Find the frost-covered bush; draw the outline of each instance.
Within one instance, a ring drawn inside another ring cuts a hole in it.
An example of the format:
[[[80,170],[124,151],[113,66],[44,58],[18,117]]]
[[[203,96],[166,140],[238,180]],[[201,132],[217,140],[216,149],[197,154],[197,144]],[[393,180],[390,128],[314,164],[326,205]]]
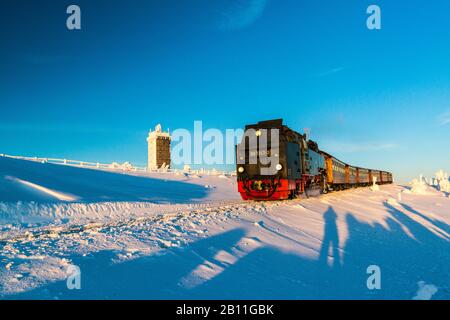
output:
[[[428,187],[424,180],[422,174],[419,179],[415,179],[411,181],[410,186],[411,184],[411,188],[410,192],[416,194],[428,194],[427,187]]]
[[[435,184],[438,190],[439,190],[442,192],[450,192],[450,182],[448,173],[447,173],[442,170],[436,172],[435,176],[436,180],[436,184]]]
[[[372,181],[373,183],[371,187],[370,186],[370,190],[376,192],[374,191],[379,191],[380,189],[378,184],[377,183],[377,178],[375,177],[373,177],[373,181]]]
[[[130,164],[132,163],[126,162],[125,162],[119,167],[124,171],[130,171],[134,170],[134,167]]]
[[[121,170],[126,171],[133,171],[134,169],[134,167],[129,162],[125,162],[122,164],[116,163],[118,162],[114,162],[107,166],[111,169]]]
[[[120,164],[116,163],[118,162],[115,162],[111,163],[108,167],[111,169],[118,169],[120,168]]]
[[[433,190],[437,190],[443,192],[450,193],[450,182],[448,174],[442,170],[436,172],[435,177],[436,178],[426,179],[421,175],[419,179],[415,179],[410,183],[411,187],[410,192],[416,194],[431,194]]]

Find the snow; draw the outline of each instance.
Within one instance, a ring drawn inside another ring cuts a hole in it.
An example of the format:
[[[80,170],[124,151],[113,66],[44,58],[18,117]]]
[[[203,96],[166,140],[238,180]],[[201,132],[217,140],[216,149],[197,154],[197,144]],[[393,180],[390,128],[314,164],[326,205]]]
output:
[[[236,182],[229,179],[225,182],[216,183],[218,179],[214,176],[199,176],[186,173],[181,176],[175,174],[167,173],[118,172],[105,170],[99,170],[11,159],[0,157],[0,225],[11,223],[31,224],[73,220],[83,220],[103,218],[117,218],[159,212],[173,211],[175,203],[177,208],[187,208],[193,205],[222,200],[239,200],[239,196],[235,191]]]
[[[286,202],[242,202],[237,194],[235,178],[221,175],[129,172],[122,173],[0,158],[0,298],[9,299],[281,299],[450,299],[449,267],[450,261],[450,200],[445,192],[424,182],[425,193],[413,192],[414,186],[384,185],[373,191],[369,188],[356,189]],[[367,267],[378,265],[381,271],[381,290],[368,290],[367,285]],[[81,290],[68,290],[66,282],[70,266],[78,266],[81,271]],[[47,193],[47,189],[74,199],[66,199]],[[34,188],[15,179],[29,182],[45,189]]]

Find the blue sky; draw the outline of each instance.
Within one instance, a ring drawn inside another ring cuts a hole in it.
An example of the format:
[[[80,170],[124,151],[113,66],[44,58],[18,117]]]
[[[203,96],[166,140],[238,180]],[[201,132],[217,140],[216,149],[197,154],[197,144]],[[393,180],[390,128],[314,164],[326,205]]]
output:
[[[241,128],[246,124],[273,118],[283,118],[292,129],[310,128],[312,137],[320,146],[348,163],[391,170],[401,182],[421,173],[429,175],[441,168],[449,170],[450,146],[450,2],[446,0],[374,1],[354,0],[223,0],[162,0],[158,1],[90,0],[55,1],[51,0],[7,0],[0,3],[0,153],[59,157],[98,161],[128,161],[146,164],[146,132],[160,122],[164,127],[193,129],[193,120],[202,120],[205,128]],[[77,3],[82,9],[82,31],[68,31],[65,26],[66,7]],[[366,8],[375,2],[382,9],[382,31],[369,31],[366,27]]]

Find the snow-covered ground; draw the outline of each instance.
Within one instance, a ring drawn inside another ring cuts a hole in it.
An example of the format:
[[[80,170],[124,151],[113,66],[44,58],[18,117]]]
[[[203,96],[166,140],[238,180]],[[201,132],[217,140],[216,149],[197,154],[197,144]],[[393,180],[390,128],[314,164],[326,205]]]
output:
[[[242,202],[237,194],[235,178],[223,176],[128,173],[96,170],[10,159],[0,157],[0,299],[110,299],[114,298],[135,299],[310,299],[381,299],[450,299],[450,200],[446,191],[430,187],[381,186],[379,191],[363,188],[306,199],[284,202]],[[377,265],[381,273],[381,290],[369,290],[367,267]],[[68,290],[66,279],[73,273],[73,265],[80,268],[81,289]]]

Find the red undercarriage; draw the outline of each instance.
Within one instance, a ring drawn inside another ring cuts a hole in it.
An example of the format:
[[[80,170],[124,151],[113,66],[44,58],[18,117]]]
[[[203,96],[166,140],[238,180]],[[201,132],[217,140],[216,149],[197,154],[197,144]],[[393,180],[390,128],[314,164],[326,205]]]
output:
[[[271,179],[254,180],[238,181],[238,190],[240,193],[243,200],[255,200],[259,201],[276,200],[286,200],[304,192],[306,185],[315,180],[313,176],[304,175],[302,179],[295,180],[281,179],[269,180]]]

